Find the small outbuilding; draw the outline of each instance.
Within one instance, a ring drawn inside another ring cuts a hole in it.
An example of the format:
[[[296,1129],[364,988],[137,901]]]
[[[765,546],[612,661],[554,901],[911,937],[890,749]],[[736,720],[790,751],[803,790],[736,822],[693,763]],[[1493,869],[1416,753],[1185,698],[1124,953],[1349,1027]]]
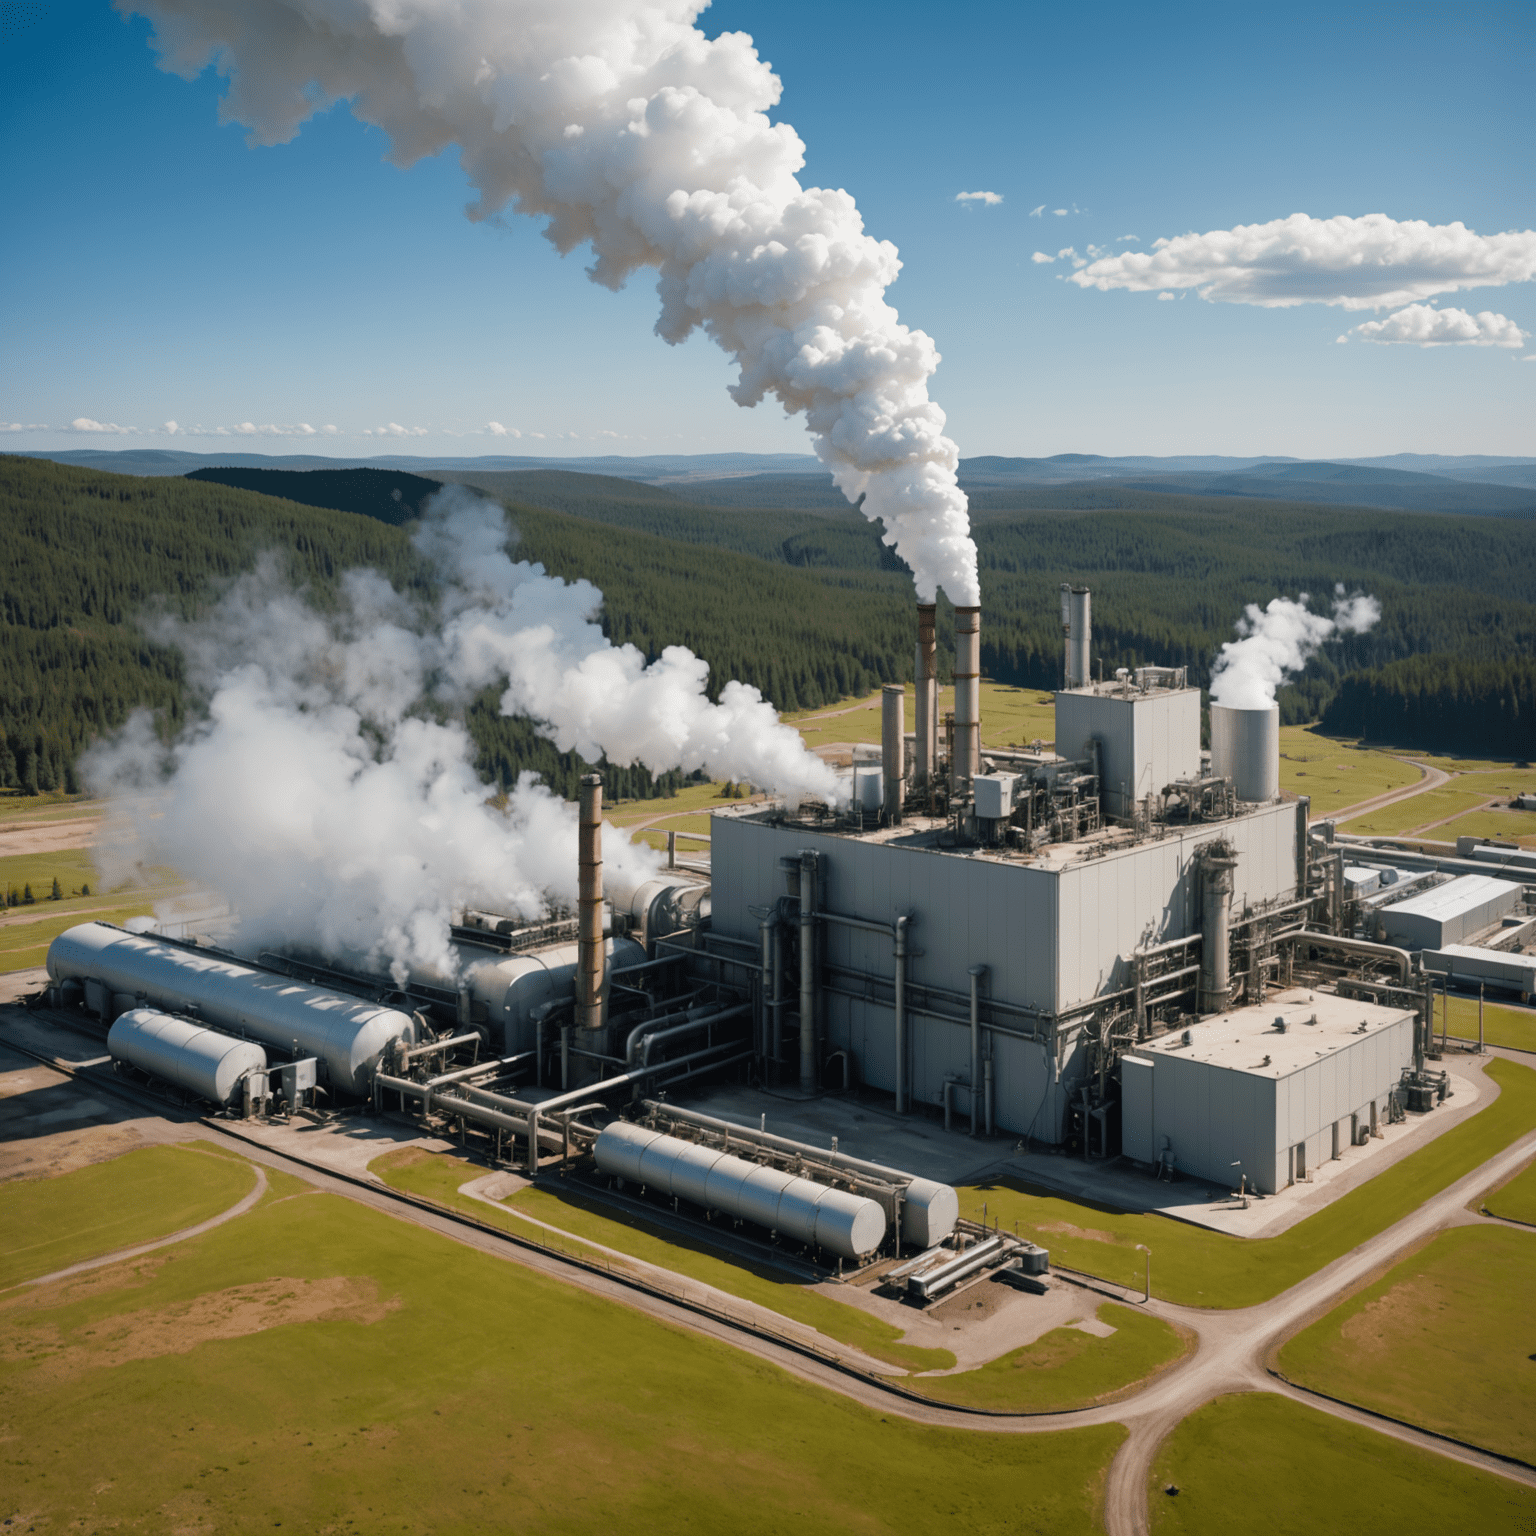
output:
[[[1494,927],[1518,904],[1523,887],[1516,882],[1485,875],[1466,875],[1399,903],[1381,907],[1378,914],[1388,942],[1415,948],[1440,949],[1449,944],[1462,944],[1475,935]]]
[[[1122,1151],[1134,1161],[1235,1190],[1245,1174],[1249,1189],[1270,1194],[1306,1177],[1307,1171],[1364,1139],[1386,1116],[1389,1096],[1414,1058],[1414,1012],[1293,988],[1259,1004],[1213,1015],[1185,1029],[1139,1045],[1121,1058]]]

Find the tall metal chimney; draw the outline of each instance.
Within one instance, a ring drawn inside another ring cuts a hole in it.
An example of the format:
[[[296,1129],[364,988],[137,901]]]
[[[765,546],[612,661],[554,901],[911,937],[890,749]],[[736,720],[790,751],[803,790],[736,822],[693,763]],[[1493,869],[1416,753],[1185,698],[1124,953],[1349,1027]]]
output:
[[[1198,980],[1197,1009],[1201,1014],[1225,1011],[1230,1001],[1229,947],[1230,943],[1230,907],[1234,888],[1237,859],[1231,844],[1218,839],[1201,850],[1198,861],[1203,908],[1201,962]]]
[[[1089,589],[1063,583],[1061,587],[1062,620],[1065,643],[1066,689],[1085,687],[1091,680],[1091,594]]]
[[[882,687],[882,741],[883,801],[886,824],[895,825],[901,823],[905,796],[905,687],[899,683],[889,683]]]
[[[955,612],[955,730],[954,761],[951,767],[951,783],[954,793],[966,793],[979,767],[979,633],[980,607],[956,607]]]
[[[917,608],[918,624],[915,719],[916,746],[915,759],[916,788],[924,792],[931,790],[937,763],[937,716],[936,604],[919,603]]]
[[[579,1027],[595,1031],[603,1026],[606,998],[603,926],[602,813],[602,776],[590,773],[580,780],[578,926],[578,957],[576,981],[576,1022]]]

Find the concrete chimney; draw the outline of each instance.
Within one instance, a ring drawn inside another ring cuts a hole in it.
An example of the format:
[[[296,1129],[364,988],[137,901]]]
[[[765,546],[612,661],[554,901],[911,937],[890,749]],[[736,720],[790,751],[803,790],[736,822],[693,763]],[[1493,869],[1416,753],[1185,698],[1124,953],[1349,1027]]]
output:
[[[899,683],[885,684],[882,691],[882,741],[883,801],[887,825],[901,823],[906,790],[905,777],[905,687]]]
[[[1062,584],[1061,590],[1063,631],[1065,639],[1065,653],[1066,689],[1085,687],[1091,680],[1091,594],[1089,589]]]
[[[579,838],[578,947],[576,986],[576,1021],[577,1027],[595,1031],[603,1026],[606,1000],[603,920],[602,817],[602,776],[590,773],[580,781]]]
[[[951,790],[958,794],[969,792],[972,780],[979,768],[979,633],[980,607],[956,607],[955,612],[955,665],[954,670],[955,704],[954,714],[955,722],[954,760],[951,766]]]
[[[938,719],[937,700],[936,605],[919,603],[917,608],[918,634],[916,669],[915,731],[916,737],[915,768],[916,788],[927,793],[932,787],[937,764],[937,733]]]

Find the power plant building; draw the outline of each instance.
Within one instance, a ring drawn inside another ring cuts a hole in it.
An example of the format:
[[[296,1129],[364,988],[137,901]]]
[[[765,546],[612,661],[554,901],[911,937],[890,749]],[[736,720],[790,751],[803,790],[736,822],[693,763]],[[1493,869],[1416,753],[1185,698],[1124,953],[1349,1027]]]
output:
[[[1387,1116],[1389,1095],[1413,1052],[1414,1013],[1311,991],[1291,990],[1261,1004],[1217,1014],[1130,1049],[1122,1059],[1122,1145],[1125,1156],[1158,1169],[1204,1179],[1223,1189],[1240,1184],[1264,1194],[1277,1192],[1357,1141]]]
[[[1505,915],[1513,911],[1521,898],[1521,884],[1489,875],[1466,875],[1399,903],[1381,907],[1378,914],[1388,941],[1414,948],[1442,949],[1448,945],[1462,944],[1471,937],[1497,926]]]

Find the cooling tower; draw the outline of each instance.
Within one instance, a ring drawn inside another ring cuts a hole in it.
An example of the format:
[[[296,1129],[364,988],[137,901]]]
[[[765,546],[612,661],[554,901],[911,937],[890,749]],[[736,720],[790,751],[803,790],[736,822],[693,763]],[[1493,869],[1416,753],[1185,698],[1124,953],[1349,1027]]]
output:
[[[1279,705],[1256,709],[1233,708],[1213,704],[1210,711],[1211,749],[1211,771],[1214,776],[1232,779],[1238,800],[1249,802],[1271,801],[1279,796]]]

